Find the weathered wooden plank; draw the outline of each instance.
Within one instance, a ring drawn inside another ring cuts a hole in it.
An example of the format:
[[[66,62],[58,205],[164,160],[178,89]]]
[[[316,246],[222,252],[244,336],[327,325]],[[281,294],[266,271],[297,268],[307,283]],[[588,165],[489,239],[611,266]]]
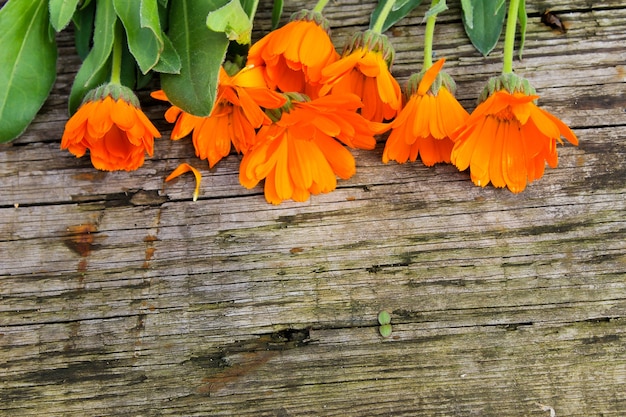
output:
[[[550,406],[558,416],[622,416],[626,414],[624,324],[626,309],[625,74],[626,8],[616,0],[597,2],[578,0],[549,5],[570,25],[563,36],[539,23],[542,4],[529,4],[530,17],[524,60],[515,63],[516,72],[529,78],[541,94],[541,104],[570,124],[581,139],[580,147],[560,147],[560,165],[520,194],[472,186],[467,174],[449,166],[381,164],[382,141],[374,151],[357,151],[358,173],[331,194],[318,196],[305,203],[265,204],[261,187],[247,191],[237,184],[238,157],[233,154],[209,173],[204,162],[195,162],[189,141],[170,142],[161,104],[140,92],[145,109],[165,134],[144,167],[133,173],[101,173],[92,169],[88,158],[77,159],[58,148],[66,116],[66,99],[79,64],[68,32],[60,34],[59,77],[50,98],[29,130],[13,144],[0,146],[0,416],[154,415],[323,416],[550,416]],[[465,40],[455,2],[437,25],[436,54],[449,58],[446,67],[457,80],[460,100],[470,111],[487,78],[499,72],[500,48],[484,59]],[[402,83],[420,66],[425,4],[390,32],[397,54],[394,73]],[[339,47],[354,29],[364,29],[375,2],[333,1],[326,8]],[[204,176],[199,202],[190,201],[194,179],[185,176],[165,185],[163,178],[183,160],[202,168]],[[393,334],[387,340],[378,335],[376,315],[383,308],[392,313]],[[269,1],[261,1],[256,38],[269,29]],[[310,3],[296,0],[286,4],[286,15]]]

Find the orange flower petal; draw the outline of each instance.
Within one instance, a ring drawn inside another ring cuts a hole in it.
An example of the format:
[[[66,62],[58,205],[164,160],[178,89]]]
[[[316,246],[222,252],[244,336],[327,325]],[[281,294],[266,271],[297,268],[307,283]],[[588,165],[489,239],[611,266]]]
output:
[[[514,193],[519,193],[525,189],[527,182],[527,178],[525,157],[521,134],[519,127],[516,123],[511,123],[506,125],[504,134],[506,139],[504,143],[502,165],[503,163],[503,177],[510,191]]]
[[[356,166],[354,158],[348,150],[332,138],[324,135],[319,135],[315,137],[314,141],[322,152],[333,170],[340,178],[347,179],[354,175],[356,171]]]
[[[285,200],[291,198],[293,192],[294,186],[289,173],[288,164],[289,166],[288,149],[291,141],[288,139],[279,142],[279,145],[275,152],[276,156],[275,175],[274,174],[276,194],[281,200]]]
[[[489,169],[492,145],[493,138],[494,138],[501,123],[492,117],[487,117],[482,126],[481,130],[477,133],[479,137],[476,143],[472,153],[470,165],[470,172],[474,183],[479,186],[484,187],[490,182]]]
[[[426,94],[429,89],[436,78],[445,62],[445,58],[442,58],[432,65],[423,75],[418,87],[417,94],[422,95]]]
[[[195,168],[187,163],[182,163],[164,180],[167,182],[187,172],[191,171],[194,175],[196,184],[193,195],[193,199],[194,203],[198,199],[201,180],[202,177],[199,171]]]
[[[310,155],[318,149],[308,141],[296,139],[289,141],[288,157],[289,163],[289,174],[293,181],[295,187],[306,190],[311,187],[313,180],[311,165],[312,165]]]

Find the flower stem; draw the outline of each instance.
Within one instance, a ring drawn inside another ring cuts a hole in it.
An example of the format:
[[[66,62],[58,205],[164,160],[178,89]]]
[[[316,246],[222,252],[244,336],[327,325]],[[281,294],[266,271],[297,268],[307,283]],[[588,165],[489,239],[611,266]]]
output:
[[[426,23],[424,39],[423,60],[423,70],[426,70],[432,66],[433,42],[434,35],[434,31],[437,15],[433,14],[427,18]],[[439,0],[432,0],[431,8],[437,4]]]
[[[121,84],[121,74],[122,52],[123,47],[122,43],[122,39],[123,35],[121,30],[121,26],[119,20],[115,23],[114,40],[112,56],[112,60],[111,75],[110,82],[114,84]]]
[[[377,19],[372,27],[371,31],[376,33],[381,34],[385,21],[391,10],[396,0],[384,0],[385,2],[383,8],[377,18]]]
[[[511,0],[510,3],[507,18],[504,46],[503,55],[503,66],[502,73],[504,74],[513,73],[513,58],[515,38],[517,20],[518,16],[519,0]]]
[[[313,10],[315,12],[321,13],[323,9],[329,1],[330,0],[318,0],[317,4],[316,5]]]

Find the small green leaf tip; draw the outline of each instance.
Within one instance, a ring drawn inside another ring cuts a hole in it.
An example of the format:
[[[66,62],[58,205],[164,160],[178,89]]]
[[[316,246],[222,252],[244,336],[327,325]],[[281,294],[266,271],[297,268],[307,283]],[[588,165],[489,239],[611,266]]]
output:
[[[391,318],[390,313],[386,312],[388,311],[382,310],[378,315],[378,321],[380,325],[386,325],[390,323],[391,322]]]
[[[387,338],[391,336],[392,330],[391,324],[384,324],[386,325],[382,325],[379,327],[379,331],[380,335],[384,338]]]

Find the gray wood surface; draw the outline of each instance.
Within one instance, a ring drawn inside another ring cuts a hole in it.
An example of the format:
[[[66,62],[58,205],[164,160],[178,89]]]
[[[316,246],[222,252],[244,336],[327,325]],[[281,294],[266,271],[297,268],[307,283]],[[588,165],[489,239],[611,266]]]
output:
[[[375,151],[356,151],[357,174],[332,193],[313,197],[307,203],[266,204],[260,187],[248,191],[237,183],[238,156],[232,155],[209,171],[206,162],[196,160],[189,140],[170,141],[163,105],[140,93],[145,111],[165,134],[155,145],[155,156],[134,173],[94,171],[88,158],[77,159],[59,148],[71,83],[80,64],[69,32],[59,34],[59,75],[51,96],[24,136],[0,149],[0,416],[525,416],[626,416],[626,391],[626,7],[622,1],[558,1],[531,3],[525,56],[514,64],[516,72],[530,79],[541,95],[540,104],[572,126],[581,145],[559,147],[560,164],[518,196],[501,189],[474,187],[467,173],[448,165],[381,164],[383,137]],[[463,34],[457,2],[449,2],[452,10],[442,15],[437,26],[434,50],[457,81],[459,99],[470,111],[487,78],[500,72],[501,42],[489,58],[480,57]],[[393,71],[401,83],[420,68],[424,5],[388,32],[398,53]],[[338,46],[354,31],[365,29],[375,2],[333,1],[325,8]],[[181,162],[190,162],[204,173],[200,199],[192,203],[193,177],[189,174],[166,184],[163,179]],[[564,35],[541,24],[539,14],[548,6],[569,25]],[[378,333],[377,313],[383,309],[391,313],[393,334],[385,340]],[[270,1],[260,2],[256,39],[269,28]],[[287,15],[307,4],[296,1],[285,4]]]

